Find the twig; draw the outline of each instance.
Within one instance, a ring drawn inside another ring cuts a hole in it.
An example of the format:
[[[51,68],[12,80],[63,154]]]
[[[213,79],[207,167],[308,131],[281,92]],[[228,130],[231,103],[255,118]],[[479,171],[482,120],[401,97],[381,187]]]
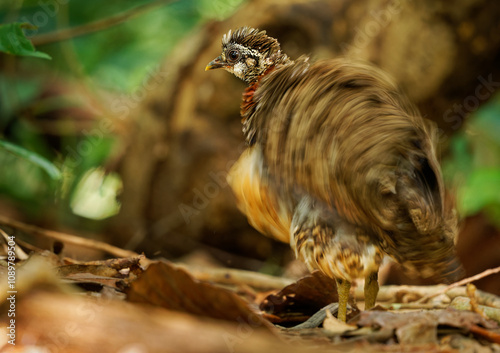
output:
[[[381,306],[389,310],[422,310],[441,309],[445,309],[449,306],[448,305],[440,304],[432,304],[406,303],[393,303],[389,304],[378,304]]]
[[[466,292],[468,296],[470,301],[471,311],[478,313],[480,315],[485,318],[485,315],[483,311],[479,306],[476,295],[476,291],[477,289],[472,283],[468,283],[466,287]]]
[[[500,267],[495,267],[497,268],[488,269],[480,273],[470,277],[463,279],[448,286],[443,289],[432,294],[427,295],[418,300],[417,303],[422,303],[432,298],[445,293],[451,289],[461,286],[465,285],[483,278],[500,272]]]
[[[14,248],[14,252],[17,259],[24,260],[25,260],[29,257],[20,247],[16,246]],[[2,236],[5,242],[5,245],[7,245],[9,241],[10,240],[8,235],[4,230],[0,229],[0,233]],[[17,245],[18,241],[17,238],[15,242]]]
[[[197,279],[200,280],[214,282],[220,284],[226,284],[239,285],[244,284],[253,288],[266,289],[280,289],[294,282],[294,281],[286,278],[273,276],[255,272],[243,270],[223,268],[222,269],[216,268],[201,268],[193,266],[188,266],[184,264],[177,264],[178,266],[187,270]]]
[[[477,325],[471,325],[469,329],[472,333],[484,338],[490,341],[495,343],[500,344],[500,334],[483,328]]]
[[[175,0],[158,0],[146,4],[140,5],[136,7],[113,16],[98,20],[78,26],[59,30],[34,36],[32,39],[32,43],[36,46],[50,44],[56,42],[62,41],[84,35],[106,29],[122,23],[139,16],[151,10],[174,1]]]
[[[378,302],[385,302],[389,303],[400,302],[400,303],[415,302],[417,298],[419,299],[424,296],[434,293],[439,290],[445,287],[444,285],[419,286],[407,285],[384,285],[380,287],[377,299]],[[357,286],[354,290],[354,295],[357,300],[364,300],[364,291],[363,286]]]
[[[1,216],[0,217],[0,224],[7,226],[35,235],[58,240],[64,243],[71,244],[87,248],[99,250],[103,251],[113,256],[126,258],[140,256],[136,252],[119,248],[114,246],[97,240],[84,238],[70,234],[44,229],[36,226],[30,225]]]
[[[386,305],[394,303],[417,305],[421,305],[420,299],[424,297],[428,297],[444,290],[447,286],[440,284],[441,285],[422,286],[400,285],[387,285],[381,286],[378,294],[377,301],[382,305]],[[479,304],[500,308],[500,297],[493,294],[477,290],[476,293],[477,299]],[[463,296],[467,296],[466,289],[465,287],[457,287],[451,289],[446,292],[446,296],[451,300],[457,297]],[[362,286],[357,286],[354,291],[354,297],[359,301],[364,300],[364,292]],[[440,303],[432,303],[431,305],[436,305]]]
[[[497,308],[483,305],[479,305],[475,304],[476,305],[476,309],[473,308],[471,299],[467,297],[461,296],[463,297],[457,297],[450,303],[450,307],[458,310],[471,311],[478,312],[475,310],[479,309],[481,317],[492,319],[500,323],[500,308]]]

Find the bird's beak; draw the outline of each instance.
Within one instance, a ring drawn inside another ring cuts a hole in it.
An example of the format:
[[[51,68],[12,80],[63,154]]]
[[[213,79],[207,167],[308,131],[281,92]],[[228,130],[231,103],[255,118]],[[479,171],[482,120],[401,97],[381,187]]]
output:
[[[222,60],[220,56],[213,60],[206,66],[205,71],[207,71],[224,67],[226,65]]]

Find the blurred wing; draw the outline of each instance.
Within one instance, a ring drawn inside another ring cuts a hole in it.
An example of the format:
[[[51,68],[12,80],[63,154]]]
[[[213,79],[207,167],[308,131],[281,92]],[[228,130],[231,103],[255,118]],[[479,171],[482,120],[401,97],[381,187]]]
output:
[[[257,104],[255,108],[260,135],[255,138],[264,146],[263,155],[271,173],[289,194],[306,194],[314,196],[316,200],[337,211],[340,216],[349,222],[368,230],[391,256],[426,275],[434,276],[429,269],[431,264],[437,274],[448,273],[455,264],[447,266],[454,258],[452,250],[454,229],[447,230],[443,199],[443,184],[435,154],[431,129],[392,81],[383,73],[371,66],[339,59],[309,66],[304,60],[269,75],[255,93]],[[457,222],[450,215],[450,225]]]
[[[412,138],[416,139],[414,118],[410,115],[401,118],[401,102],[395,86],[379,72],[368,66],[339,60],[315,64],[309,68],[303,61],[268,76],[256,93],[258,103],[255,112],[259,117],[261,135],[257,137],[264,145],[264,157],[272,174],[278,176],[290,192],[302,192],[313,195],[331,207],[335,207],[342,216],[353,224],[364,225],[373,222],[390,227],[392,222],[384,207],[377,207],[392,200],[396,190],[401,153],[408,149]]]

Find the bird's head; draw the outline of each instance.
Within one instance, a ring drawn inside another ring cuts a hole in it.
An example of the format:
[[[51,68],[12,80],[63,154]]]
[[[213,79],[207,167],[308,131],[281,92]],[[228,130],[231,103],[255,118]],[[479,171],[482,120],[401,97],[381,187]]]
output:
[[[206,71],[219,68],[223,68],[227,71],[232,73],[237,77],[250,84],[256,81],[262,75],[274,67],[289,63],[290,59],[281,51],[280,46],[277,40],[266,35],[266,32],[247,27],[243,27],[224,35],[222,41],[222,51],[221,55],[209,63],[206,67]]]

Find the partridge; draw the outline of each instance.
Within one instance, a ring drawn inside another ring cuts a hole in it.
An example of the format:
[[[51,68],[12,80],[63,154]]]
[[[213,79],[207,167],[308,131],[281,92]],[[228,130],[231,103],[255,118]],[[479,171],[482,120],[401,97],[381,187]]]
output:
[[[296,255],[312,270],[319,270],[336,281],[339,300],[338,319],[345,321],[351,283],[358,278],[365,278],[365,308],[374,307],[378,291],[378,270],[386,253],[409,271],[440,281],[454,280],[459,276],[461,267],[454,253],[454,241],[457,231],[457,216],[452,203],[446,195],[436,153],[436,132],[385,73],[369,64],[343,58],[311,63],[306,56],[293,61],[281,50],[277,40],[256,29],[244,27],[223,36],[221,55],[207,65],[206,70],[222,68],[248,83],[241,105],[243,131],[248,147],[230,171],[228,178],[241,210],[245,213],[252,226],[262,233],[290,244]]]

